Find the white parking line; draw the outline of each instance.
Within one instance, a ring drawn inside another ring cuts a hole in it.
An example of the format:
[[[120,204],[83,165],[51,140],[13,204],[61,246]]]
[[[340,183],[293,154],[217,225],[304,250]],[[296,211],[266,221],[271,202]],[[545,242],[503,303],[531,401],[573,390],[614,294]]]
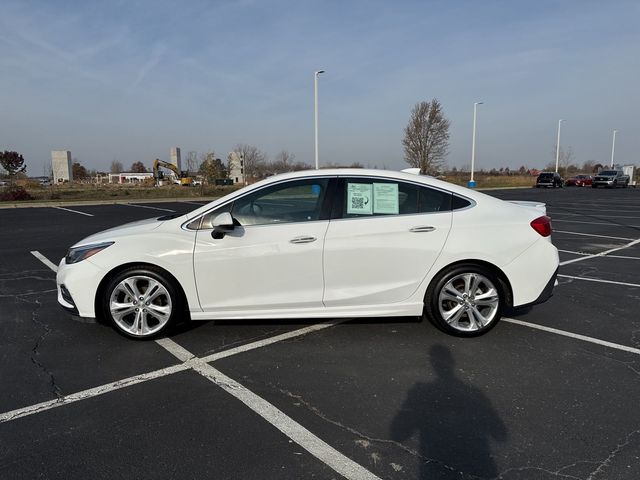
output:
[[[636,239],[625,245],[607,250],[600,253],[573,259],[562,262],[561,261],[559,265],[561,266],[586,260],[596,257],[602,257],[614,252],[622,250],[630,247],[640,243],[640,239]]]
[[[591,254],[583,252],[572,251],[568,250],[558,249],[559,252],[575,255],[591,257],[598,256],[604,256],[604,254]],[[640,257],[627,256],[617,255],[608,255],[607,253],[606,257],[609,258],[623,259],[640,260]]]
[[[171,212],[175,212],[175,210],[167,209],[156,207],[142,205],[127,203],[129,204],[120,204],[123,205],[128,206],[141,208],[152,209],[162,211]]]
[[[64,396],[56,399],[17,409],[0,414],[0,423],[15,420],[27,416],[45,411],[82,400],[88,399],[120,389],[165,376],[189,369],[192,365],[185,363],[135,376],[134,376]]]
[[[502,318],[502,321],[548,332],[580,340],[623,351],[635,354],[640,355],[640,349],[610,342],[587,336],[549,327],[544,326],[510,318]]]
[[[354,480],[379,479],[378,477],[332,447],[274,406],[233,379],[201,360],[194,365],[193,369],[240,401],[285,435],[345,478]],[[157,342],[180,360],[185,361],[194,358],[194,355],[172,340],[165,338]]]
[[[584,277],[572,276],[570,275],[558,274],[558,277],[567,278],[577,280],[581,280],[600,283],[614,284],[618,285],[634,287],[640,287],[640,284],[629,283],[625,282],[621,282],[609,280],[599,279]]]
[[[640,228],[640,225],[630,225],[614,223],[594,222],[583,221],[563,219],[559,219],[554,216],[552,219],[552,223],[559,222],[574,223],[579,224],[598,225],[611,227],[634,228]]]
[[[55,263],[52,262],[38,251],[31,251],[30,253],[33,255],[45,265],[52,270],[57,273],[58,267]]]
[[[181,364],[130,377],[71,394],[52,400],[21,408],[0,414],[0,423],[49,410],[61,406],[107,393],[122,388],[169,375],[192,368],[197,363],[203,363],[205,359],[217,355],[222,358],[280,341],[289,338],[305,335],[312,332],[335,325],[341,322],[319,324],[289,332],[285,335],[280,335],[273,337],[274,341],[268,342],[269,339],[254,342],[223,352],[201,359],[196,358],[184,349],[181,349],[189,355],[189,360]],[[166,339],[160,339],[155,342],[167,349]],[[175,349],[170,353],[174,354],[180,350]]]
[[[587,233],[575,232],[556,230],[554,230],[554,233],[561,233],[574,235],[585,236],[603,238],[616,239],[621,240],[625,240],[630,241],[635,239],[630,238],[620,237],[608,236],[592,234]]]
[[[52,207],[52,208],[66,211],[74,213],[92,217],[95,215],[67,208],[56,206]]]

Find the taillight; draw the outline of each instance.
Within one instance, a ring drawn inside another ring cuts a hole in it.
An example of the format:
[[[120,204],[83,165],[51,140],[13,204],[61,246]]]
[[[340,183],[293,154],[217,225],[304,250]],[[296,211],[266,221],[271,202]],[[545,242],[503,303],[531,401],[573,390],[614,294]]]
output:
[[[547,216],[542,216],[533,220],[530,224],[533,229],[543,237],[547,237],[551,235],[552,231],[551,223],[551,219]]]

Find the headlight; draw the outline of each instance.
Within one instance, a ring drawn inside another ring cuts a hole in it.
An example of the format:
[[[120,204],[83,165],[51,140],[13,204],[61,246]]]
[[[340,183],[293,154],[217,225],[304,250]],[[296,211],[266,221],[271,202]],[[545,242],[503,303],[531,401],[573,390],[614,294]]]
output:
[[[77,263],[92,256],[113,244],[115,242],[103,242],[105,243],[94,244],[70,248],[65,259],[66,264],[72,264]]]

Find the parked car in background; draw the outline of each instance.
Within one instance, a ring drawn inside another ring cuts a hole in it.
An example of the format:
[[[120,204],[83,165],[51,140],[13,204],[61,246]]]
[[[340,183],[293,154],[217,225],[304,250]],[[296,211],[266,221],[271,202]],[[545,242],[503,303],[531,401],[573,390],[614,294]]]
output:
[[[626,188],[629,185],[630,179],[629,175],[624,174],[623,170],[603,170],[596,175],[593,180],[592,185],[593,188],[600,186],[611,188],[620,187]]]
[[[509,202],[426,176],[380,170],[352,169],[300,171],[274,176],[234,192],[184,215],[175,214],[133,223],[92,235],[75,244],[61,261],[57,274],[58,302],[75,316],[106,318],[121,334],[134,338],[149,338],[160,334],[177,320],[323,318],[423,316],[447,333],[466,337],[486,333],[497,323],[505,309],[540,303],[551,297],[559,263],[557,250],[551,242],[551,222],[540,202]]]
[[[555,188],[556,187],[562,188],[564,183],[562,177],[556,172],[543,172],[538,175],[536,182],[536,188],[547,187]]]
[[[565,181],[565,186],[591,186],[592,184],[593,178],[589,175],[580,174],[575,176],[571,177]]]

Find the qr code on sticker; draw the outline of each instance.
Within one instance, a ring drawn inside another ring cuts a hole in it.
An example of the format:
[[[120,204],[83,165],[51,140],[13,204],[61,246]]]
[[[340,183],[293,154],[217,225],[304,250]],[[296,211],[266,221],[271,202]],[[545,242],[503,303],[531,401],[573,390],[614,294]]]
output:
[[[352,209],[363,209],[364,207],[364,198],[362,197],[352,197],[352,206],[351,204]]]

